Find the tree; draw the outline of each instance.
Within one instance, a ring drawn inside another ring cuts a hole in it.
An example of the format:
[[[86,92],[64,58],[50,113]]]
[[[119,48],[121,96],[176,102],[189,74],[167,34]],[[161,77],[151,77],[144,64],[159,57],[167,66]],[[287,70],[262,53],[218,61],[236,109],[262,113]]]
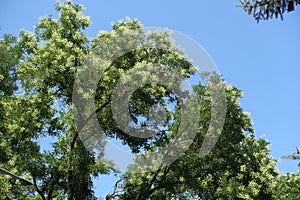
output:
[[[90,23],[89,18],[82,15],[83,7],[79,5],[75,5],[70,1],[66,1],[62,4],[57,3],[56,8],[59,12],[58,20],[47,16],[42,18],[33,33],[21,30],[15,45],[21,51],[13,65],[16,69],[16,73],[18,92],[12,91],[10,97],[2,101],[3,107],[0,114],[4,117],[0,124],[4,127],[1,139],[1,143],[7,156],[1,157],[1,167],[9,173],[1,174],[1,180],[6,187],[3,190],[6,198],[21,199],[26,198],[49,199],[95,199],[92,187],[92,176],[115,171],[111,163],[101,158],[103,149],[100,136],[100,147],[95,151],[88,151],[80,137],[81,128],[75,125],[73,115],[72,97],[73,87],[77,71],[84,66],[84,62],[91,50],[105,44],[106,37],[113,37],[119,34],[125,34],[136,33],[141,42],[147,40],[141,23],[137,21],[128,19],[115,24],[111,33],[103,32],[94,40],[90,41],[83,31]],[[128,136],[120,129],[116,125],[112,118],[110,109],[112,90],[114,84],[124,72],[140,62],[151,63],[155,61],[168,64],[187,77],[196,69],[181,57],[182,51],[162,51],[152,46],[150,48],[128,53],[115,60],[99,82],[96,97],[96,110],[100,123],[103,127],[106,136],[120,138],[131,147],[134,152],[138,152],[140,148],[149,148],[149,140],[162,140],[159,133],[148,139],[141,139]],[[153,87],[154,91],[149,85],[136,92],[132,104],[133,111],[131,115],[137,118],[149,110],[155,102],[162,101],[162,97],[172,97],[171,92],[158,85]],[[172,41],[167,33],[156,33],[149,36],[151,42],[162,41],[168,44]],[[33,183],[29,186],[16,183],[14,177],[7,177],[10,172]],[[43,138],[55,141],[50,145],[50,150],[42,150],[38,140]],[[9,73],[3,73],[4,78],[12,72],[14,68],[10,68]],[[7,86],[11,78],[6,78],[4,82]]]
[[[42,18],[33,34],[22,29],[15,45],[20,51],[15,60],[1,57],[1,69],[7,70],[1,76],[4,93],[10,92],[11,96],[1,100],[1,116],[5,117],[1,121],[1,141],[5,154],[1,154],[1,167],[12,173],[31,181],[34,185],[24,186],[14,182],[17,181],[1,173],[1,180],[7,188],[3,194],[6,198],[21,199],[31,197],[42,199],[64,198],[73,199],[94,199],[91,176],[96,176],[101,173],[107,173],[112,170],[112,164],[98,161],[93,153],[86,150],[82,143],[76,136],[76,129],[73,122],[70,106],[71,93],[76,70],[88,52],[89,39],[83,34],[83,30],[89,25],[89,19],[82,15],[83,7],[66,0],[62,5],[58,3],[56,7],[60,14],[58,20],[47,17]],[[42,151],[40,145],[36,140],[53,138],[54,142],[50,151]],[[13,86],[18,88],[18,93],[8,87],[12,81],[12,78],[17,78],[17,83]],[[13,49],[12,45],[1,46],[1,48]],[[11,77],[7,75],[14,75],[14,69],[17,69],[17,76]]]
[[[10,98],[17,88],[16,83],[16,66],[18,62],[18,58],[20,57],[20,52],[16,45],[16,38],[10,35],[4,35],[4,38],[0,40],[0,114],[0,138],[5,137],[6,128],[4,122],[5,117],[4,112],[4,105],[6,100]],[[9,157],[13,154],[10,150],[6,141],[2,139],[0,141],[0,154],[1,162],[0,167],[3,167],[4,163],[9,162]],[[0,176],[0,182],[2,186],[0,190],[0,198],[5,199],[9,191],[13,189],[13,185],[9,182],[11,181],[9,176]]]
[[[248,114],[241,109],[238,103],[238,99],[242,92],[231,86],[226,86],[227,113],[224,127],[222,134],[215,147],[206,157],[200,158],[199,151],[205,135],[207,131],[210,115],[211,98],[205,85],[199,85],[197,91],[199,96],[205,100],[200,104],[201,114],[201,119],[196,137],[192,144],[185,154],[169,166],[153,172],[139,173],[135,173],[131,171],[125,174],[123,178],[123,192],[119,192],[120,199],[224,199],[271,199],[275,183],[274,182],[276,175],[275,161],[269,155],[268,142],[264,139],[256,139],[253,134],[252,124]]]
[[[261,20],[267,20],[272,18],[275,16],[276,18],[281,17],[279,18],[283,19],[283,14],[286,12],[291,12],[295,10],[295,6],[299,5],[300,1],[298,0],[240,0],[240,4],[238,6],[242,7],[249,15],[253,15],[254,19],[258,22]]]
[[[112,163],[103,158],[104,136],[119,139],[130,147],[133,153],[154,152],[169,145],[171,141],[177,138],[178,128],[183,122],[182,118],[188,114],[201,113],[196,136],[185,154],[170,165],[149,172],[135,173],[131,170],[124,174],[122,192],[118,191],[106,198],[117,197],[124,199],[187,199],[191,198],[214,199],[262,199],[271,198],[276,176],[275,163],[268,154],[268,141],[254,138],[250,118],[237,103],[242,92],[231,86],[227,86],[214,74],[208,74],[207,79],[220,83],[211,85],[199,83],[194,89],[198,97],[202,100],[200,104],[185,112],[181,110],[180,99],[174,96],[174,92],[161,84],[146,84],[137,88],[128,101],[128,112],[135,126],[143,127],[150,125],[154,127],[155,133],[149,137],[136,137],[126,134],[126,130],[133,130],[130,124],[126,122],[123,130],[117,122],[125,116],[121,113],[115,120],[113,106],[116,100],[124,100],[125,91],[114,92],[119,80],[137,86],[125,72],[133,72],[142,78],[146,76],[155,79],[172,77],[166,68],[160,68],[162,77],[149,73],[143,74],[138,66],[151,68],[156,64],[164,65],[184,78],[189,78],[197,69],[185,58],[183,50],[176,47],[168,31],[155,31],[151,33],[145,33],[143,26],[138,20],[121,20],[113,25],[111,32],[103,31],[94,39],[89,39],[83,31],[90,25],[89,18],[83,15],[83,7],[68,1],[55,4],[60,16],[56,20],[48,16],[42,18],[33,33],[21,30],[18,37],[4,36],[0,43],[1,53],[1,66],[0,141],[0,167],[1,199],[95,199],[92,178],[104,173],[117,172]],[[210,107],[217,102],[212,98],[213,92],[210,87],[226,89],[227,112],[225,124],[222,135],[215,148],[205,157],[199,158],[199,152],[208,129],[212,113]],[[94,98],[95,104],[94,113],[102,129],[101,133],[90,134],[88,138],[84,137],[87,130],[94,132],[94,124],[90,124],[91,112],[85,109],[86,98]],[[172,109],[166,112],[167,120],[162,124],[155,124],[151,118],[152,108],[156,103],[165,108],[174,105]],[[53,141],[45,151],[39,141],[40,139]],[[100,64],[112,61],[103,71]],[[189,123],[185,123],[185,132],[190,132]],[[83,80],[87,81],[82,85],[78,84],[78,80]],[[126,47],[127,41],[135,50]],[[97,78],[97,69],[103,73]],[[96,90],[92,91],[90,85],[94,85]],[[181,87],[175,83],[171,87]],[[277,183],[285,182],[284,178]]]

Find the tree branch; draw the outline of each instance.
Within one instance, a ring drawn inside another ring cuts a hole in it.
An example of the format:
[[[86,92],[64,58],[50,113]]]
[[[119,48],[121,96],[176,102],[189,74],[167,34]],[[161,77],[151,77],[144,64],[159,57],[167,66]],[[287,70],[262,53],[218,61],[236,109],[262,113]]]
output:
[[[4,173],[11,176],[12,177],[17,179],[21,181],[23,186],[33,185],[34,187],[34,183],[30,182],[30,181],[25,179],[10,172],[2,168],[0,168],[0,172]]]
[[[43,200],[47,200],[43,193],[38,187],[36,182],[36,178],[34,176],[33,178],[33,182],[34,180],[33,184],[36,189],[36,190]]]
[[[73,181],[73,171],[71,168],[71,158],[69,155],[68,160],[68,166],[69,168],[67,178],[68,176],[68,200],[72,200],[74,191],[73,193],[74,188]],[[70,144],[70,154],[71,156],[71,152],[74,150],[76,141],[79,136],[80,131],[81,131],[86,124],[92,117],[94,113],[92,113],[78,128],[77,126],[77,130],[74,135]],[[100,107],[94,112],[96,113],[100,111],[111,102],[111,99],[108,100],[108,101],[104,103],[101,107]],[[81,114],[79,112],[80,118],[82,118]]]

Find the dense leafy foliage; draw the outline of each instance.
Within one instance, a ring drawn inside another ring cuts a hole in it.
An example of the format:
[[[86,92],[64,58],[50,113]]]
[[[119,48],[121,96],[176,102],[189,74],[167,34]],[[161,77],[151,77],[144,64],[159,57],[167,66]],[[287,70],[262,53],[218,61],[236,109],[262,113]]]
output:
[[[281,17],[279,18],[283,19],[283,15],[285,12],[289,12],[294,11],[296,6],[300,4],[300,0],[240,0],[240,5],[249,15],[253,15],[254,19],[258,22],[261,20],[267,20],[272,18],[275,16],[276,18]]]
[[[80,127],[75,125],[73,111],[81,109],[72,104],[73,87],[77,72],[85,66],[85,62],[91,53],[106,45],[108,41],[122,35],[139,38],[138,42],[152,45],[126,53],[114,60],[100,78],[95,95],[95,109],[97,117],[105,136],[121,140],[123,144],[127,144],[134,153],[145,151],[155,151],[161,147],[167,146],[177,133],[182,115],[178,105],[168,113],[168,121],[164,128],[149,138],[136,138],[125,133],[114,121],[111,107],[113,90],[118,80],[136,65],[157,63],[165,65],[175,70],[184,77],[189,78],[196,70],[191,62],[185,59],[183,51],[175,47],[168,31],[158,31],[147,35],[140,21],[128,19],[119,21],[112,26],[112,32],[101,31],[95,39],[89,39],[84,31],[90,24],[89,18],[83,15],[84,8],[69,1],[55,4],[59,15],[55,20],[49,16],[43,17],[32,33],[22,29],[17,37],[6,35],[0,41],[0,166],[0,199],[95,199],[92,177],[117,171],[110,161],[103,159],[103,145],[101,137],[97,151],[88,150],[80,137]],[[221,81],[219,86],[226,89],[227,110],[223,132],[214,149],[206,157],[199,157],[199,152],[210,123],[212,105],[214,101],[207,85],[200,83],[193,88],[201,101],[196,109],[201,112],[197,134],[189,148],[184,155],[170,165],[151,172],[136,173],[132,170],[124,173],[115,193],[107,196],[107,198],[132,199],[296,199],[299,195],[299,174],[282,175],[276,171],[275,162],[269,155],[268,142],[264,139],[255,139],[249,115],[242,110],[238,101],[242,94],[240,90]],[[163,86],[156,84],[148,84],[136,90],[130,100],[130,116],[140,127],[150,122],[139,120],[143,118],[148,119],[151,107],[156,104],[167,105],[179,103],[172,92]],[[161,43],[168,46],[168,51],[158,48]]]
[[[124,175],[124,190],[120,199],[216,199],[271,199],[276,173],[275,168],[275,161],[269,156],[268,143],[266,140],[262,139],[257,140],[253,135],[253,131],[251,127],[251,121],[248,114],[242,111],[238,103],[238,99],[241,95],[241,92],[232,86],[227,86],[226,95],[228,110],[224,127],[222,134],[215,148],[204,158],[199,158],[199,150],[203,141],[203,138],[207,131],[209,121],[211,100],[205,86],[199,86],[198,90],[198,95],[204,99],[199,108],[201,111],[201,119],[197,135],[193,143],[183,156],[169,166],[157,171],[143,174],[128,173]]]
[[[297,173],[290,173],[286,175],[282,174],[279,174],[276,178],[276,185],[274,189],[273,199],[277,199],[287,200],[292,199],[299,199],[300,195],[300,176],[299,172]]]
[[[72,117],[70,105],[74,79],[76,71],[87,54],[89,42],[83,31],[90,23],[88,18],[82,15],[83,7],[67,1],[63,4],[57,4],[57,9],[60,14],[58,19],[43,17],[33,33],[22,30],[16,42],[11,47],[0,46],[10,52],[4,54],[10,57],[1,62],[2,70],[5,66],[7,71],[1,71],[5,86],[17,79],[17,92],[12,93],[9,87],[3,87],[3,94],[10,92],[10,96],[1,101],[1,116],[5,117],[1,121],[1,135],[1,142],[4,153],[1,159],[2,167],[31,181],[33,185],[20,187],[13,182],[3,195],[9,198],[19,199],[29,196],[38,196],[43,199],[63,198],[74,199],[93,199],[92,176],[96,176],[100,173],[108,173],[112,168],[111,164],[97,161],[94,155],[86,149],[78,138]],[[42,150],[39,140],[45,141],[49,140],[53,141],[50,150]],[[13,46],[21,52],[13,54]],[[7,44],[9,38],[5,38]]]

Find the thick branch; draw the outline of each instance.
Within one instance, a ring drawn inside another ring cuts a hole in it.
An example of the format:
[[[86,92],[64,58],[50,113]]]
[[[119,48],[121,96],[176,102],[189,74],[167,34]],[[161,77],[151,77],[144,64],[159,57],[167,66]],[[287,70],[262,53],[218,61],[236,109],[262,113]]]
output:
[[[92,117],[94,113],[92,113],[78,128],[77,126],[77,130],[74,135],[70,144],[70,155],[68,158],[68,166],[69,168],[67,177],[68,181],[68,200],[73,200],[74,187],[73,182],[74,181],[73,176],[73,171],[71,168],[71,152],[74,150],[76,141],[79,136],[79,134],[82,129],[86,124]],[[104,103],[101,107],[100,107],[94,112],[96,113],[100,111],[111,102],[110,98],[108,101]],[[79,112],[80,118],[82,118],[80,114]]]
[[[77,131],[79,133],[86,124],[93,116],[96,112],[96,114],[99,112],[111,102],[111,99],[110,99],[101,106],[97,109],[96,109],[95,113],[91,113],[87,119],[81,124]],[[79,114],[80,116],[80,113]]]
[[[43,193],[38,187],[36,183],[36,181],[34,177],[33,180],[34,178],[34,183],[33,183],[30,181],[25,179],[10,172],[2,168],[0,168],[0,172],[4,173],[8,175],[21,181],[21,184],[25,186],[33,186],[35,187],[37,192],[41,197],[43,200],[47,200],[46,199]]]
[[[22,185],[33,185],[34,187],[34,183],[30,182],[30,181],[25,179],[10,172],[2,168],[0,168],[0,172],[4,173],[8,175],[21,181]]]
[[[35,186],[36,190],[43,200],[47,200],[42,191],[38,188],[35,177],[33,177],[33,181],[34,181],[33,185]]]

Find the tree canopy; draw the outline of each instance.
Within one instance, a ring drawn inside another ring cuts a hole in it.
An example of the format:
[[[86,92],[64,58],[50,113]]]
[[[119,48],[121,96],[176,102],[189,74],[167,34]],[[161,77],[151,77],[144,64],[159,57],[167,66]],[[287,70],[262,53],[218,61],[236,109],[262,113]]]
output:
[[[195,73],[197,68],[186,58],[183,50],[177,47],[169,32],[165,30],[146,33],[141,22],[127,18],[114,23],[111,31],[100,31],[97,37],[89,39],[84,31],[90,24],[90,19],[83,14],[84,8],[69,1],[55,4],[59,14],[58,18],[42,17],[32,33],[21,29],[18,36],[4,35],[0,42],[0,193],[0,199],[97,199],[93,187],[93,178],[102,174],[119,173],[114,163],[104,157],[105,137],[114,138],[129,146],[131,153],[156,152],[176,141],[180,125],[185,124],[183,132],[189,133],[191,124],[184,122],[184,116],[194,117],[196,112],[199,121],[196,125],[197,132],[190,145],[178,159],[166,166],[147,171],[139,171],[137,166],[145,164],[138,160],[136,165],[130,166],[117,183],[113,194],[108,194],[107,199],[296,199],[299,195],[299,174],[283,175],[276,170],[276,161],[269,155],[269,142],[264,138],[256,139],[250,117],[239,105],[239,98],[243,96],[241,91],[231,85],[227,85],[218,74],[201,74],[204,81],[200,81],[192,88],[200,102],[192,109],[182,112],[179,96],[175,96],[174,92],[161,84],[146,84],[136,89],[128,101],[128,110],[130,117],[137,127],[155,126],[155,134],[148,137],[137,137],[127,134],[127,130],[132,130],[126,120],[123,129],[117,122],[114,109],[116,95],[125,95],[126,91],[115,94],[114,90],[120,80],[137,87],[126,73],[138,68],[134,73],[142,78],[151,75],[153,79],[173,77],[166,69],[170,69],[187,79]],[[225,120],[221,135],[213,149],[205,156],[201,157],[201,147],[208,131],[213,114],[223,115],[211,109],[217,102],[212,94],[220,88],[224,89],[226,105]],[[93,98],[95,103],[93,112],[101,129],[101,133],[96,132],[87,140],[83,137],[86,130],[95,131],[88,123],[91,113],[83,109],[88,98]],[[163,123],[155,124],[152,118],[154,105],[160,105],[167,117]],[[137,66],[150,67],[158,63],[168,68],[161,68],[161,76],[155,76],[154,73],[143,74]],[[117,54],[124,42],[141,47],[133,51],[124,51],[121,55]],[[105,70],[97,69],[98,64],[114,58]],[[87,73],[91,68],[102,72],[101,76],[97,77],[98,73]],[[78,79],[87,81],[82,85],[76,86]],[[156,160],[148,160],[150,164],[156,165]],[[90,93],[93,83],[97,90]],[[117,118],[122,119],[127,116],[121,114]],[[181,87],[174,83],[170,88]],[[184,92],[181,99],[187,99]],[[110,51],[104,51],[108,45]],[[83,100],[74,99],[74,95]],[[95,61],[97,65],[89,65]],[[100,78],[97,82],[93,78]]]

